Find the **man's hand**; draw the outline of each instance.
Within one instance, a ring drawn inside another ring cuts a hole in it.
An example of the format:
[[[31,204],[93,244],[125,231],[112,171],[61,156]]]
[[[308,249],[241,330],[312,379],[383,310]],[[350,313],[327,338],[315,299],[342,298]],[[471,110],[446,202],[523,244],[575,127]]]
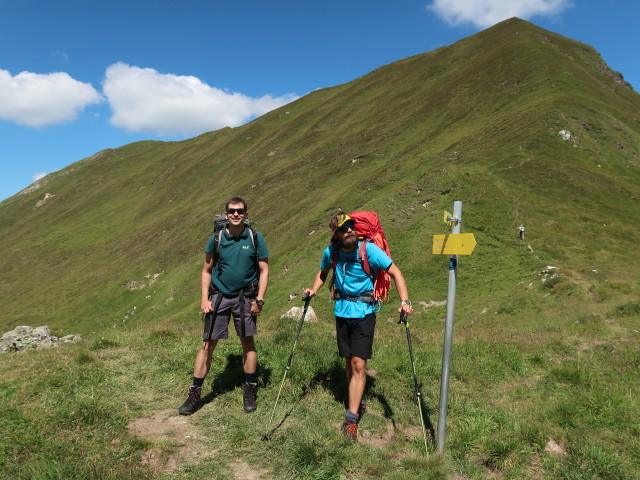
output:
[[[262,307],[255,301],[257,300],[253,300],[251,304],[251,314],[255,316],[257,316],[261,314]]]
[[[410,302],[407,300],[408,301],[403,301],[401,305],[398,309],[399,313],[403,311],[408,315],[411,315],[413,312],[413,310]]]
[[[206,314],[212,312],[213,310],[212,306],[212,302],[208,299],[203,299],[201,303],[201,312]]]

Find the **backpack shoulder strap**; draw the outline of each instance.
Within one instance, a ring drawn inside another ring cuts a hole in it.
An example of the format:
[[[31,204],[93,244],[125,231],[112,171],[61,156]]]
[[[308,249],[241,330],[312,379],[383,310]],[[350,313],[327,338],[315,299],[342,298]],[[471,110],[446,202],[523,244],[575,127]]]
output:
[[[220,244],[221,244],[222,236],[224,228],[220,230],[219,231],[217,235],[214,239],[214,264],[216,263],[219,258]]]
[[[246,227],[249,232],[249,236],[251,240],[254,249],[257,253],[257,232],[250,228],[251,227]]]
[[[335,271],[335,269],[339,260],[339,253],[337,248],[333,245],[330,246],[331,257],[330,255],[333,270]]]
[[[359,245],[358,250],[358,258],[361,259],[363,269],[367,275],[373,279],[371,268],[368,258],[367,249],[366,247],[368,242],[363,240]]]
[[[214,241],[214,251],[215,253],[214,258],[216,262],[219,257],[219,253],[222,236],[224,228],[218,232],[218,233]],[[248,227],[246,227],[249,232],[249,236],[251,240],[253,247],[257,254],[257,232]]]
[[[332,268],[335,270],[338,262],[341,261],[348,263],[358,263],[362,264],[363,260],[362,253],[360,247],[356,250],[356,258],[348,258],[340,257],[339,252],[339,248],[337,248],[333,245],[331,245],[331,258]],[[366,250],[365,255],[366,257]]]
[[[334,300],[336,299],[335,294],[335,289],[336,269],[338,261],[338,250],[334,245],[330,245],[330,255],[333,273],[328,285],[328,287],[331,293],[331,299]]]
[[[255,255],[255,259],[254,266],[259,277],[260,273],[258,253],[257,236],[257,232],[249,227],[248,225],[244,228],[248,229],[249,237],[251,240],[254,250]]]

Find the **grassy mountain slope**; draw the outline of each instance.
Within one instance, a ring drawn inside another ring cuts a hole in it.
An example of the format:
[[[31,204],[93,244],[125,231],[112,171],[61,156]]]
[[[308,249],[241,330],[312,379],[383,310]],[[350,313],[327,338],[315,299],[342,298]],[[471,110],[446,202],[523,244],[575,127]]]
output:
[[[325,242],[325,218],[338,207],[379,209],[392,241],[408,235],[407,247],[442,231],[440,212],[458,198],[465,203],[466,230],[479,231],[503,244],[501,255],[514,255],[511,239],[518,223],[526,223],[534,249],[542,259],[578,271],[591,269],[622,276],[637,238],[639,168],[638,95],[615,76],[592,48],[514,19],[448,47],[390,64],[350,83],[314,92],[245,126],[218,131],[179,143],[142,142],[103,152],[49,176],[39,188],[4,201],[0,209],[4,253],[1,297],[6,309],[0,326],[43,323],[85,330],[95,316],[114,315],[114,301],[121,314],[131,306],[122,300],[124,283],[161,271],[179,300],[191,296],[201,250],[210,228],[210,218],[233,193],[246,196],[258,227],[268,235],[276,270],[291,262],[301,263],[307,278],[319,247]],[[487,261],[481,238],[478,261]],[[47,192],[52,196],[43,206],[35,207]],[[560,130],[571,131],[571,140],[563,140]],[[437,273],[427,266],[426,280]],[[286,288],[299,288],[300,277]],[[26,309],[28,303],[47,307]],[[302,259],[309,254],[315,257],[311,263]]]
[[[327,239],[327,219],[336,210],[372,209],[379,212],[396,260],[407,278],[413,301],[446,300],[447,258],[429,254],[432,234],[448,232],[441,215],[457,200],[463,201],[463,232],[475,233],[479,245],[472,256],[461,258],[456,313],[456,363],[452,391],[451,446],[455,470],[477,479],[485,468],[506,472],[504,478],[535,478],[537,467],[573,478],[586,467],[614,472],[607,478],[628,478],[638,449],[632,418],[639,405],[626,397],[627,384],[636,380],[639,354],[633,338],[638,327],[638,226],[640,222],[640,97],[590,47],[513,18],[455,44],[387,65],[344,85],[319,90],[243,126],[219,130],[182,142],[141,142],[98,153],[55,173],[0,204],[0,303],[0,330],[41,323],[66,333],[88,333],[94,344],[77,358],[78,368],[96,371],[117,386],[107,367],[133,354],[124,344],[140,351],[135,358],[154,374],[139,387],[147,392],[175,390],[151,404],[136,396],[131,414],[144,415],[150,409],[169,408],[182,393],[181,379],[188,377],[198,333],[199,279],[204,244],[211,230],[211,219],[234,194],[246,198],[255,227],[265,234],[272,255],[268,307],[263,316],[265,369],[282,366],[291,339],[278,316],[290,306],[286,298],[311,282]],[[388,325],[380,326],[387,343],[378,345],[380,382],[396,386],[386,399],[402,413],[412,409],[398,365],[406,360],[402,333]],[[423,326],[414,333],[422,377],[437,384],[443,307],[418,308],[413,323]],[[322,359],[331,336],[330,321],[325,321],[308,346],[311,357],[294,383],[334,368]],[[270,465],[283,479],[292,470],[304,478],[339,478],[303,468],[303,451]],[[575,446],[567,460],[546,459],[545,468],[535,464],[551,434]],[[411,445],[403,447],[399,467],[392,451],[386,451],[381,462],[356,473],[363,478],[382,478],[373,471],[390,465],[411,472]],[[579,445],[595,415],[607,432],[584,449]],[[332,457],[342,450],[313,436],[315,455]],[[99,403],[110,413],[110,426],[117,431],[131,417]],[[620,376],[620,384],[599,383],[603,374],[614,369]],[[330,318],[330,303],[317,299],[314,306],[322,317]],[[336,409],[326,395],[314,391],[321,408]],[[324,414],[306,405],[305,412],[322,424]],[[515,237],[520,222],[528,229],[525,243]],[[524,427],[515,406],[526,409],[530,427]],[[399,424],[415,421],[409,413],[396,414]],[[19,411],[23,407],[10,392],[5,399]],[[380,320],[395,317],[393,307],[385,307]],[[438,391],[430,383],[428,398],[433,406]],[[539,274],[549,265],[557,267],[556,276]],[[171,373],[152,361],[155,350]],[[576,404],[587,413],[581,418],[570,413]],[[347,464],[355,459],[349,453],[336,457]],[[533,460],[518,450],[530,448],[536,453]],[[449,465],[431,465],[436,473],[447,471]],[[531,391],[527,387],[540,377],[543,383]],[[114,402],[125,401],[114,386]],[[622,448],[611,432],[628,443]],[[132,445],[133,456],[145,446]],[[144,375],[129,362],[133,374]],[[607,412],[607,394],[614,405]],[[242,440],[248,452],[253,443]]]

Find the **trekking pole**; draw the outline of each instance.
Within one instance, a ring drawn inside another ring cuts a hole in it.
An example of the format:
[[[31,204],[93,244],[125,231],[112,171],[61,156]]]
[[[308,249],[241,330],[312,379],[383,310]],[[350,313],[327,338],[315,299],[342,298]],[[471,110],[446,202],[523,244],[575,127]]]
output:
[[[302,298],[305,303],[298,327],[293,347],[290,353],[283,377],[277,396],[269,423],[270,426],[272,424],[276,409],[279,398],[288,372],[290,368],[292,360],[295,350],[300,334],[304,321],[311,297],[308,293],[305,293]],[[269,432],[262,435],[262,439],[263,441],[271,439],[271,435],[275,430],[275,428]]]
[[[419,387],[416,374],[414,357],[409,324],[408,315],[404,310],[401,310],[399,323],[404,323],[405,327],[412,369],[414,382],[415,392],[419,409],[424,441],[426,454],[429,455],[427,441],[426,429],[422,409],[422,396]]]

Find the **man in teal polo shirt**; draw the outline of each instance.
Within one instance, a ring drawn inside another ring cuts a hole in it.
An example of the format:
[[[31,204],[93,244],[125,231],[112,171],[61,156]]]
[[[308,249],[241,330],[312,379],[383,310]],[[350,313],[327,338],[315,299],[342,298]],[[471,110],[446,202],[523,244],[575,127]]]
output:
[[[246,413],[256,410],[257,370],[257,354],[253,338],[257,331],[257,316],[261,313],[268,281],[268,261],[269,253],[263,235],[247,227],[244,222],[248,215],[247,204],[243,199],[236,197],[227,202],[226,211],[228,226],[217,235],[211,236],[205,249],[205,259],[201,276],[201,310],[206,316],[202,345],[196,357],[193,376],[193,384],[189,390],[188,398],[178,410],[180,414],[190,415],[198,409],[200,402],[202,385],[211,365],[213,352],[219,340],[228,338],[228,323],[233,315],[235,329],[242,345],[245,380],[243,387],[243,406]]]
[[[374,284],[358,260],[358,252],[359,240],[355,232],[355,221],[342,212],[332,216],[329,225],[332,233],[331,244],[324,250],[320,266],[311,289],[304,291],[313,297],[325,282],[329,273],[333,267],[332,257],[337,249],[337,261],[334,271],[336,333],[339,355],[345,359],[346,374],[348,387],[348,406],[341,429],[346,439],[356,443],[358,432],[358,422],[367,409],[363,399],[366,383],[366,363],[372,356],[372,350],[376,320],[376,311],[373,301]],[[413,313],[405,280],[399,269],[383,250],[368,241],[365,246],[368,260],[373,271],[384,269],[394,281],[401,303],[398,311],[404,311],[409,315]]]

